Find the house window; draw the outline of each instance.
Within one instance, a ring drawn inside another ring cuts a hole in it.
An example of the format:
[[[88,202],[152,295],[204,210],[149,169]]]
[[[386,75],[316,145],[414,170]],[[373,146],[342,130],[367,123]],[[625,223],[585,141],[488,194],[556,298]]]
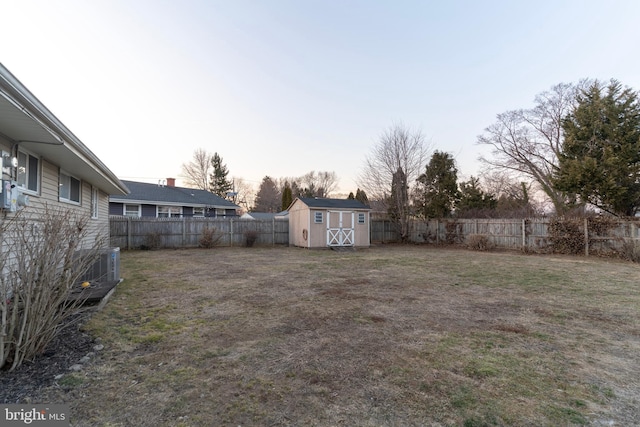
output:
[[[95,187],[92,186],[91,191],[91,218],[96,219],[98,218],[99,210],[99,190]]]
[[[124,214],[125,216],[134,217],[140,217],[140,205],[136,205],[126,204],[124,206]]]
[[[81,185],[80,180],[60,170],[59,177],[59,197],[60,201],[75,203],[80,204],[80,192]]]
[[[315,212],[314,215],[314,222],[317,223],[322,223],[323,221],[323,213],[321,212]]]
[[[181,207],[171,206],[158,206],[157,211],[157,217],[162,218],[180,217],[182,215],[182,211]]]
[[[365,213],[358,213],[358,224],[365,224]]]
[[[215,216],[218,217],[225,217],[226,215],[226,209],[216,208],[215,211]]]
[[[36,157],[22,151],[18,151],[17,185],[23,188],[36,194],[39,190],[40,171],[39,158]]]
[[[204,217],[204,208],[202,207],[194,207],[193,210],[193,217]]]

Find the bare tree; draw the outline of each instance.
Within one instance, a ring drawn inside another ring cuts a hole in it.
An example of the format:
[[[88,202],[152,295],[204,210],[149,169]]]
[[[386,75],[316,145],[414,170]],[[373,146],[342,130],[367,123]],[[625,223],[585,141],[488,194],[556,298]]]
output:
[[[412,208],[409,203],[409,198],[403,195],[412,193],[417,179],[426,162],[428,151],[423,134],[420,130],[412,130],[401,124],[394,124],[384,132],[366,160],[363,168],[358,178],[358,185],[365,190],[370,200],[376,200],[382,202],[386,209],[391,212],[404,239],[409,237],[409,227]]]
[[[391,194],[393,177],[400,169],[405,176],[409,186],[415,183],[425,165],[428,153],[428,148],[421,130],[414,131],[401,124],[394,124],[382,133],[378,142],[367,157],[363,168],[358,177],[358,184],[367,194],[370,200],[386,201]]]
[[[249,211],[250,207],[254,205],[256,194],[255,190],[252,185],[244,180],[243,178],[233,177],[232,180],[233,189],[232,190],[235,194],[232,199],[232,202],[242,207],[245,212]]]
[[[577,85],[561,83],[536,96],[534,108],[508,111],[497,115],[497,122],[486,128],[484,134],[478,137],[478,144],[491,146],[493,158],[481,157],[480,161],[493,170],[500,170],[510,173],[512,181],[526,181],[535,182],[543,193],[548,197],[557,212],[563,212],[575,198],[553,187],[552,178],[558,168],[558,161],[564,137],[562,129],[562,122],[573,106],[577,90],[584,82]]]
[[[298,179],[301,187],[305,188],[309,196],[318,197],[329,197],[332,192],[336,189],[338,183],[338,179],[335,172],[311,171]]]
[[[203,190],[209,190],[209,178],[213,169],[212,160],[213,156],[205,150],[201,148],[199,148],[194,151],[192,160],[187,163],[182,163],[182,169],[181,176],[184,180],[187,187],[191,187]]]

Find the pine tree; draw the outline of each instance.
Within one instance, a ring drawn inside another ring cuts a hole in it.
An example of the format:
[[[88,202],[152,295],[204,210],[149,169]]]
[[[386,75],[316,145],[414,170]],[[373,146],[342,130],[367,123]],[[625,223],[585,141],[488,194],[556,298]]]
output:
[[[355,199],[358,200],[365,205],[368,206],[369,204],[368,198],[364,190],[362,190],[359,188],[358,187],[355,197]]]
[[[232,190],[233,186],[231,182],[227,178],[229,172],[227,166],[222,163],[222,159],[216,151],[211,160],[213,171],[210,176],[210,191],[219,196],[225,198],[228,192]]]
[[[293,201],[293,197],[292,190],[288,182],[285,185],[282,196],[282,203],[281,208],[282,206],[282,211],[286,210],[290,206]]]
[[[559,170],[555,177],[555,186],[561,190],[578,194],[582,200],[618,216],[633,216],[640,208],[640,107],[637,93],[629,88],[623,88],[619,82],[613,80],[605,87],[601,82],[596,82],[581,92],[577,99],[577,105],[562,124],[565,136],[559,161]]]
[[[448,153],[444,152],[435,151],[423,174],[418,179],[418,193],[416,203],[420,208],[421,214],[426,218],[441,218],[449,216],[459,196],[457,184],[457,169],[454,158]]]

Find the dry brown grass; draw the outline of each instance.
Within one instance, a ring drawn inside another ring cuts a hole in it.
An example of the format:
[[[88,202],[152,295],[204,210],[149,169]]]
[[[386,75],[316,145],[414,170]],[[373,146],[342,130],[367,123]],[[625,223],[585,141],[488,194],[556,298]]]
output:
[[[283,425],[299,426],[524,425],[630,425],[640,423],[637,414],[640,371],[640,272],[635,264],[596,259],[474,252],[410,246],[387,246],[349,253],[283,248],[234,248],[122,253],[124,281],[104,311],[94,317],[87,328],[107,346],[101,356],[80,375],[82,380],[68,391],[49,390],[49,401],[70,403],[74,425],[142,426]]]

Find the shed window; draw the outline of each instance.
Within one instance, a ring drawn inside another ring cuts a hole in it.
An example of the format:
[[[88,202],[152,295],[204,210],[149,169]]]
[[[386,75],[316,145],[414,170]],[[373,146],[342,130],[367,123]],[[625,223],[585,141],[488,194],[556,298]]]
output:
[[[204,208],[202,207],[194,207],[193,210],[193,217],[204,217]]]
[[[80,204],[80,189],[81,185],[80,180],[60,170],[59,177],[59,200],[69,202]]]
[[[314,215],[314,222],[317,223],[322,223],[323,221],[323,213],[321,212],[315,212]]]
[[[365,224],[365,213],[358,213],[358,224]]]

